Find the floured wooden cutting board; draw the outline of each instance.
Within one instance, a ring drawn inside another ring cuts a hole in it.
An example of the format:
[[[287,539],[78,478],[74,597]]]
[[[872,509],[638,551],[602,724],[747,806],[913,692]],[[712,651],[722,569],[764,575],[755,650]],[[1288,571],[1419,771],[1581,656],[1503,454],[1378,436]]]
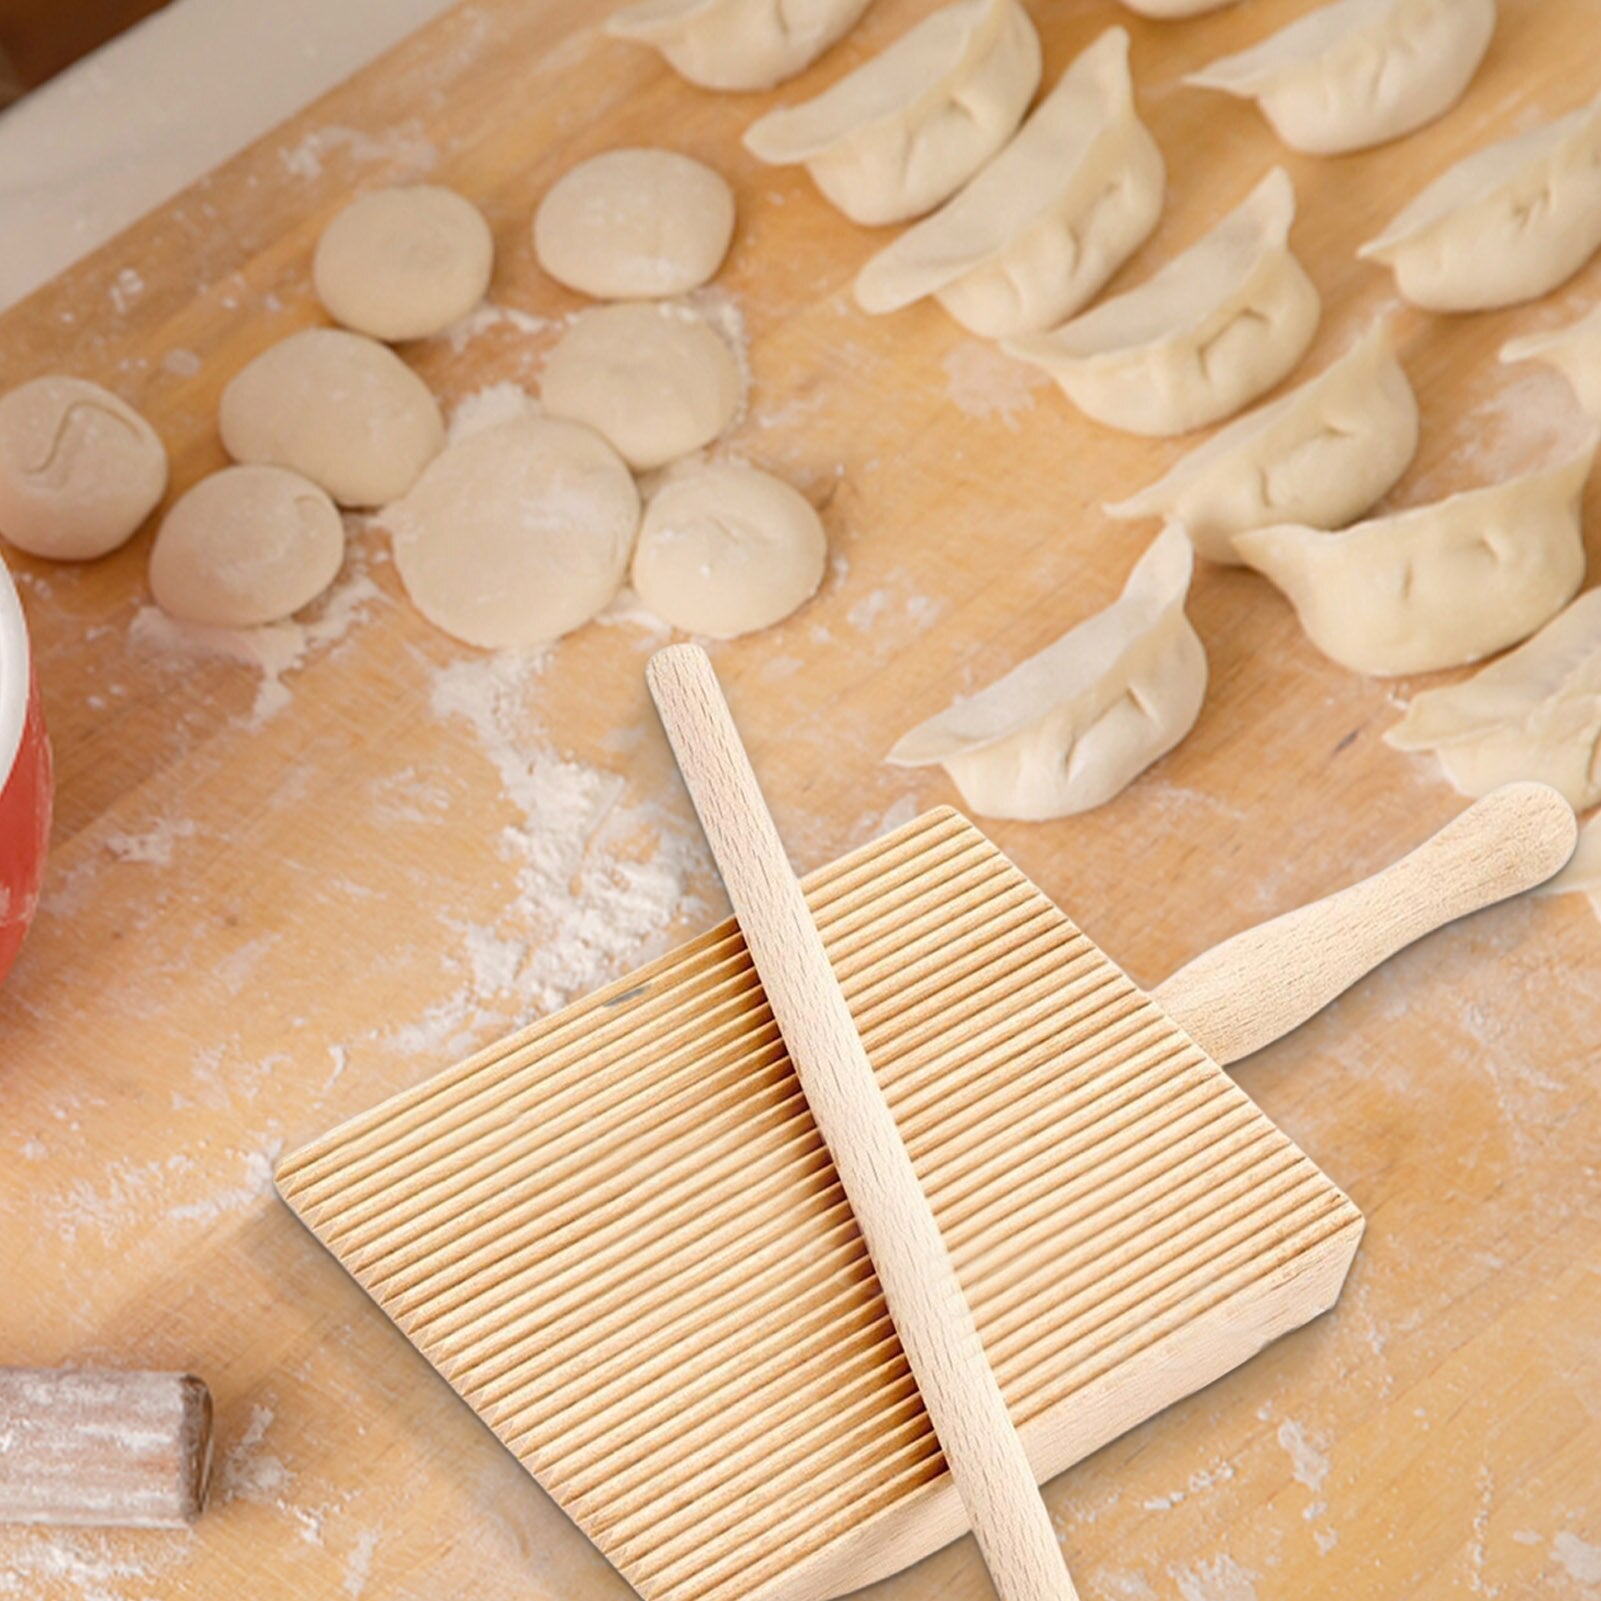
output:
[[[951,1540],[966,1524],[853,1219],[732,920],[649,967],[358,1118],[286,1159],[277,1182],[287,1201],[648,1601],[820,1600],[890,1573]],[[1333,1304],[1363,1229],[1359,1212],[1149,998],[963,817],[942,809],[809,878],[808,902],[938,1221],[1037,1476],[1043,1481]]]
[[[381,529],[362,530],[335,596],[258,664],[179,653],[148,625],[148,534],[83,569],[17,561],[60,778],[50,881],[20,966],[0,992],[0,1362],[106,1362],[203,1372],[217,1399],[217,1492],[194,1532],[137,1536],[0,1531],[0,1570],[42,1601],[427,1601],[627,1601],[626,1584],[270,1192],[277,1157],[717,920],[719,901],[642,687],[652,636],[626,625],[582,629],[545,660],[506,665],[453,647],[404,602]],[[468,331],[403,351],[448,407],[502,379],[533,383],[561,319],[582,303],[540,275],[528,239],[534,205],[564,170],[611,145],[667,143],[724,171],[738,197],[736,245],[717,287],[743,318],[754,389],[730,448],[797,484],[820,507],[837,563],[823,592],[789,624],[717,650],[717,665],[797,863],[822,865],[953,795],[941,774],[909,778],[881,761],[905,729],[1048,643],[1118,593],[1147,533],[1103,518],[1188,448],[1111,435],[929,305],[873,320],[851,306],[850,280],[883,238],[841,220],[798,170],[762,169],[739,145],[755,116],[823,86],[902,32],[934,0],[874,0],[851,37],[804,79],[772,95],[715,96],[688,89],[645,51],[599,38],[596,0],[471,0],[0,319],[4,382],[65,369],[108,384],[149,416],[172,453],[174,494],[223,464],[215,413],[225,381],[263,347],[318,317],[308,275],[317,233],[360,187],[422,179],[455,185],[484,207],[496,234],[495,308]],[[1601,1547],[1596,1186],[1599,931],[1580,897],[1503,907],[1425,943],[1242,1070],[1241,1087],[1349,1192],[1371,1222],[1339,1306],[1227,1377],[1080,1463],[1046,1491],[1084,1591],[1130,1601],[1281,1601],[1323,1595],[1438,1601],[1475,1592],[1562,1597]],[[994,825],[994,841],[1139,980],[1155,980],[1228,935],[1386,864],[1462,806],[1433,768],[1382,743],[1412,685],[1365,682],[1319,657],[1282,600],[1249,572],[1201,571],[1188,608],[1212,660],[1207,704],[1191,737],[1108,808],[1048,826]],[[1202,232],[1274,163],[1293,173],[1301,203],[1293,242],[1324,298],[1324,323],[1295,384],[1344,350],[1395,290],[1354,254],[1431,178],[1476,147],[1581,103],[1601,41],[1601,0],[1501,0],[1495,44],[1459,109],[1401,143],[1333,161],[1286,154],[1253,108],[1181,87],[1181,76],[1291,20],[1311,0],[1249,0],[1186,22],[1143,21],[1114,0],[1025,0],[1043,38],[1047,82],[1107,25],[1130,27],[1138,102],[1170,169],[1162,226],[1113,287],[1132,285]],[[1601,261],[1546,303],[1474,318],[1395,313],[1398,345],[1423,407],[1423,448],[1397,505],[1531,469],[1574,443],[1577,409],[1554,374],[1498,366],[1498,347],[1601,300]],[[985,1601],[990,1587],[967,1541],[883,1587],[884,1601]],[[1587,497],[1592,572],[1601,572],[1601,475]]]

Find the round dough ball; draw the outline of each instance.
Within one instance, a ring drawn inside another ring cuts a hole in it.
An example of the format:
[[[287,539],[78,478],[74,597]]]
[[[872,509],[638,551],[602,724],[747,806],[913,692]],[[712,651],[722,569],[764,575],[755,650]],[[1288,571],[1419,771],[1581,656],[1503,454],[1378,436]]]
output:
[[[343,564],[345,537],[340,513],[326,493],[304,477],[283,468],[253,465],[229,467],[199,481],[167,511],[151,552],[149,578],[156,601],[170,616],[221,627],[250,627],[286,618],[326,590]]]
[[[684,632],[726,640],[777,623],[802,605],[819,588],[826,567],[827,541],[820,519],[808,501],[788,484],[756,468],[720,463],[668,481],[648,502],[632,567],[632,584],[646,607]]]
[[[223,444],[236,462],[285,466],[314,481],[344,507],[377,507],[403,496],[443,444],[444,426],[439,407],[423,381],[388,348],[364,336],[333,329],[307,329],[290,336],[257,356],[230,381],[221,398],[220,421]]]
[[[129,539],[165,494],[169,464],[161,442],[149,423],[118,397],[95,383],[69,376],[45,376],[26,383],[0,398],[0,536],[32,555],[61,560],[86,560],[105,555]]]
[[[580,314],[549,355],[541,380],[541,400],[550,413],[583,422],[604,436],[635,470],[661,466],[712,441],[731,423],[741,404],[743,387],[739,367],[729,346],[704,320],[678,306],[634,303],[593,309]]]
[[[398,571],[414,604],[433,624],[466,643],[487,648],[526,647],[554,640],[590,619],[613,599],[626,570],[639,521],[638,491],[625,465],[599,435],[575,422],[534,417],[514,420],[470,435],[440,454],[410,493],[387,513]]]
[[[647,299],[679,294],[708,282],[722,264],[731,240],[735,216],[733,193],[723,177],[696,160],[667,150],[629,148],[602,153],[570,170],[549,190],[536,211],[533,232],[536,255],[544,270],[565,286],[600,299]]]
[[[316,294],[329,314],[342,325],[384,341],[414,340],[436,334],[473,310],[487,291],[493,266],[493,238],[485,218],[469,201],[446,187],[422,185],[388,188],[364,194],[333,219],[320,238],[314,258],[313,277]]]

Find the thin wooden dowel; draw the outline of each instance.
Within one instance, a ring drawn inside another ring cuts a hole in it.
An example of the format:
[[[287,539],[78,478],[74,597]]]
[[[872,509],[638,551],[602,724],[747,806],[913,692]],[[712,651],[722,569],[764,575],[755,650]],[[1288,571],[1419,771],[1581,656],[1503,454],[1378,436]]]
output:
[[[768,1001],[862,1234],[922,1399],[1001,1601],[1077,1601],[1061,1549],[959,1282],[954,1265],[868,1059],[705,652],[686,644],[657,652],[648,667],[649,685],[721,874]]]

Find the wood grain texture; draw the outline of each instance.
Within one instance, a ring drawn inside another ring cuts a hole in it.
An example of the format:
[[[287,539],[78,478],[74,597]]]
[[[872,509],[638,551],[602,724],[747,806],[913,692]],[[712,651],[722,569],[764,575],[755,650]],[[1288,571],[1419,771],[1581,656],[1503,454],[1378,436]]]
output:
[[[651,692],[719,870],[766,1003],[863,1239],[894,1331],[1000,1601],[1077,1601],[1059,1545],[940,1228],[879,1084],[705,652],[694,644],[657,651],[646,670]],[[894,987],[891,951],[880,971],[884,988]]]
[[[1529,783],[1506,786],[1483,798],[1402,860],[1353,886],[1239,934],[1191,961],[1152,990],[1152,997],[1220,1066],[1236,1062],[1291,1032],[1399,950],[1448,923],[1542,884],[1566,865],[1578,841],[1577,821],[1567,800],[1545,785]]]
[[[209,1481],[213,1450],[211,1397],[204,1381],[185,1373],[0,1369],[0,1523],[181,1529],[201,1514]]]
[[[656,964],[293,1152],[277,1175],[285,1199],[649,1601],[822,1600],[928,1555],[965,1523],[860,1235],[736,925],[729,922]],[[949,810],[933,813],[807,880],[807,901],[874,1070],[933,1211],[1036,1477],[1042,1480],[1332,1305],[1363,1228],[1355,1208],[979,831]]]
[[[348,632],[318,633],[275,691],[248,663],[163,651],[140,631],[150,535],[80,571],[15,558],[59,765],[57,823],[44,908],[0,999],[0,1351],[6,1360],[202,1371],[217,1402],[219,1482],[195,1530],[54,1539],[47,1530],[0,1529],[0,1568],[47,1601],[436,1601],[625,1601],[628,1586],[270,1192],[271,1159],[719,920],[724,909],[642,682],[655,637],[626,625],[584,629],[538,664],[485,663],[439,637],[403,602],[380,528],[357,532],[335,607],[358,604]],[[647,52],[600,38],[594,0],[475,0],[430,28],[0,320],[4,383],[63,368],[106,383],[150,415],[172,452],[174,494],[220,464],[216,395],[250,355],[317,316],[308,277],[317,232],[358,188],[427,176],[483,205],[498,242],[493,302],[553,322],[403,350],[448,405],[498,380],[530,382],[576,300],[539,274],[527,233],[536,200],[574,162],[613,145],[667,143],[722,170],[737,191],[736,244],[718,284],[744,316],[753,391],[728,448],[796,483],[820,509],[837,562],[819,597],[783,626],[712,653],[796,865],[822,865],[954,795],[941,777],[887,770],[881,758],[907,728],[1036,651],[1114,598],[1153,527],[1108,524],[1099,508],[1150,483],[1193,442],[1154,445],[1101,431],[927,306],[872,320],[852,307],[850,280],[886,236],[843,223],[800,173],[759,168],[738,143],[753,117],[817,91],[910,26],[936,0],[876,0],[846,43],[778,94],[712,97],[686,87]],[[1508,903],[1408,949],[1237,1075],[1241,1088],[1348,1192],[1372,1222],[1337,1308],[1099,1451],[1121,1398],[1087,1385],[1072,1460],[1045,1496],[1090,1595],[1406,1601],[1573,1594],[1564,1556],[1601,1543],[1601,1279],[1596,1276],[1600,931],[1580,897]],[[1372,684],[1321,659],[1284,603],[1253,574],[1201,568],[1188,607],[1210,655],[1209,699],[1190,738],[1109,807],[1055,824],[990,829],[1003,850],[1139,982],[1152,983],[1221,939],[1383,868],[1462,809],[1431,761],[1390,751],[1382,736],[1421,681]],[[1171,180],[1162,227],[1111,288],[1131,286],[1201,234],[1280,158],[1301,198],[1293,243],[1324,297],[1325,321],[1296,383],[1348,347],[1395,292],[1353,253],[1452,161],[1591,96],[1601,0],[1505,0],[1487,61],[1458,110],[1398,145],[1330,162],[1283,154],[1254,109],[1181,87],[1179,77],[1306,11],[1312,0],[1249,0],[1186,23],[1142,22],[1114,0],[1025,1],[1042,32],[1047,83],[1107,25],[1128,24],[1140,111],[1161,144]],[[1501,342],[1577,316],[1601,295],[1601,262],[1544,303],[1492,315],[1443,319],[1396,308],[1397,345],[1423,406],[1423,450],[1391,504],[1417,503],[1552,461],[1584,426],[1560,379],[1496,362]],[[530,770],[583,780],[593,841],[525,890],[526,848],[564,833],[528,797]],[[988,1581],[966,1540],[873,1592],[873,1601],[984,1601]],[[672,918],[646,922],[624,891],[682,873]],[[1601,477],[1586,495],[1592,570],[1601,551]],[[550,962],[559,932],[581,936],[581,973]],[[1159,1357],[1141,1382],[1196,1386]]]

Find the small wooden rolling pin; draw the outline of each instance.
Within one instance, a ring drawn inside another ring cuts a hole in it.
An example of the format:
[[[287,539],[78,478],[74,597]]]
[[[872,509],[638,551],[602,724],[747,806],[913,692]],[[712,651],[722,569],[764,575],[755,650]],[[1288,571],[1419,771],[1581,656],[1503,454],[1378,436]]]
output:
[[[203,1507],[212,1461],[212,1401],[206,1384],[195,1376],[179,1373],[0,1369],[0,1523],[170,1528],[192,1523]]]
[[[655,653],[647,670],[651,689],[786,1048],[864,1238],[890,1314],[998,1596],[1004,1601],[1077,1601],[1061,1550],[934,1216],[873,1071],[712,669],[701,648],[684,644]]]

